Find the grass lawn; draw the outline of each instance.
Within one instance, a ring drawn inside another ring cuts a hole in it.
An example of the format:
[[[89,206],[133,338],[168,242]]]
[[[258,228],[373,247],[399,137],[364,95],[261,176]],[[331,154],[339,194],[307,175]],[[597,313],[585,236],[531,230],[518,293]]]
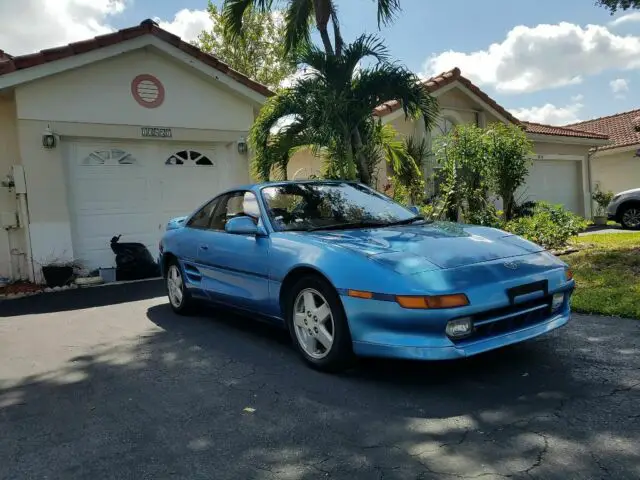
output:
[[[582,247],[581,251],[561,257],[573,270],[577,286],[571,303],[574,311],[640,319],[640,233],[621,233],[619,234],[596,234],[576,238],[572,242]]]

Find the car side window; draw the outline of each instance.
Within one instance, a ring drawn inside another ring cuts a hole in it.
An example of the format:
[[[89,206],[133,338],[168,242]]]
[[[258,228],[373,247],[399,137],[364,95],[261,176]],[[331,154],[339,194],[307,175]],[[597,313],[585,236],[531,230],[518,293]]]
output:
[[[214,214],[210,228],[214,230],[224,230],[227,221],[233,218],[241,216],[249,216],[256,224],[260,217],[260,213],[256,196],[252,192],[241,191],[231,193],[222,197],[219,205]]]
[[[209,202],[196,213],[189,221],[187,225],[188,227],[200,229],[205,229],[209,228],[210,222],[218,202],[217,198]]]

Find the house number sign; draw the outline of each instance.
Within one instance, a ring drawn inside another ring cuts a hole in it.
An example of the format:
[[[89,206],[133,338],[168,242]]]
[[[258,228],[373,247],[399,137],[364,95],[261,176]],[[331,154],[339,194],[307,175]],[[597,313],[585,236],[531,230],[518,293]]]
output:
[[[171,138],[172,136],[172,132],[171,128],[167,128],[145,127],[141,127],[141,133],[142,137],[150,137]]]

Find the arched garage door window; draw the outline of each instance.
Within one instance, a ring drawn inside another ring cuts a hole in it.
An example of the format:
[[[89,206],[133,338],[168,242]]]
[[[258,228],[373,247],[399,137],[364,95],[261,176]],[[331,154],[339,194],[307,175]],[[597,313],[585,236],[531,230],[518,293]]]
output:
[[[129,153],[123,150],[115,148],[95,150],[82,160],[82,165],[91,166],[95,166],[104,165],[108,166],[113,165],[132,165],[137,164],[137,160]]]
[[[166,160],[165,165],[185,165],[208,166],[214,166],[213,162],[206,156],[199,152],[194,150],[183,150],[177,152],[173,154]]]

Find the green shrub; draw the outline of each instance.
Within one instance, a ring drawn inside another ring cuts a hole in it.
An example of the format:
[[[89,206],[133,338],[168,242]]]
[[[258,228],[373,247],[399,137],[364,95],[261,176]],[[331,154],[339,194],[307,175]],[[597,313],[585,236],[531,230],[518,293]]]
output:
[[[533,215],[519,218],[508,222],[504,227],[505,230],[528,239],[548,249],[556,249],[565,246],[570,238],[586,228],[587,222],[581,217],[566,210],[560,205],[554,205],[544,202],[538,202],[533,210]]]
[[[503,223],[501,216],[502,212],[497,209],[494,204],[488,202],[482,209],[469,212],[465,219],[465,223],[476,225],[487,226],[497,228],[503,228]]]

